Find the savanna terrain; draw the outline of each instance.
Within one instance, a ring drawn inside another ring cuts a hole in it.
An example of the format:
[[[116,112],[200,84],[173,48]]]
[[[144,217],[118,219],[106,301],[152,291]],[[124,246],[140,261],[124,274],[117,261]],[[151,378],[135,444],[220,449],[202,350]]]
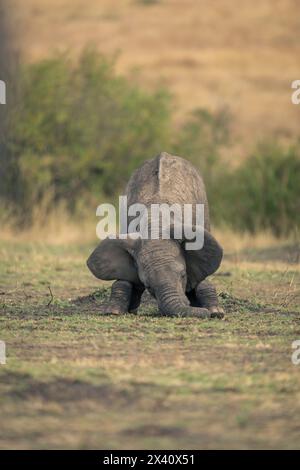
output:
[[[195,319],[159,317],[155,304],[147,295],[137,315],[105,316],[99,314],[99,305],[109,294],[109,283],[101,283],[91,276],[84,262],[95,243],[89,242],[48,242],[28,241],[20,239],[3,239],[0,243],[1,264],[0,273],[0,338],[7,343],[7,364],[0,366],[1,426],[0,448],[154,448],[158,449],[265,448],[299,448],[300,436],[299,418],[300,410],[300,367],[292,364],[292,342],[300,338],[299,246],[293,243],[271,243],[268,239],[243,243],[239,240],[225,249],[225,259],[214,280],[227,315],[224,320],[199,321]]]
[[[291,82],[299,78],[300,34],[298,0],[12,0],[0,3],[10,7],[11,29],[2,18],[0,72],[7,75],[8,107],[1,107],[0,164],[0,340],[6,343],[7,361],[0,368],[0,449],[92,449],[223,449],[300,448],[300,365],[292,364],[293,342],[300,339],[299,152],[299,106],[291,104]],[[97,242],[92,239],[96,222],[89,225],[98,204],[116,198],[133,170],[147,159],[164,150],[181,154],[202,170],[205,179],[216,236],[224,248],[224,261],[213,279],[226,313],[224,320],[161,317],[153,300],[146,294],[138,313],[121,316],[100,315],[100,305],[108,297],[110,284],[100,282],[91,275],[84,263]],[[272,145],[263,145],[250,156],[261,141]],[[193,119],[189,122],[189,113],[198,109]],[[115,57],[115,68],[110,67],[110,58]],[[14,61],[14,49],[20,61]]]

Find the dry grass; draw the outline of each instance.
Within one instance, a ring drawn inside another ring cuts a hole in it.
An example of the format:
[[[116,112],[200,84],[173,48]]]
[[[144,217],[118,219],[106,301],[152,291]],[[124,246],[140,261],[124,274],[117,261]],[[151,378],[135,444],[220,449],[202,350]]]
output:
[[[250,2],[246,0],[201,0],[162,0],[150,6],[134,0],[26,0],[11,0],[10,4],[15,6],[15,44],[20,47],[26,60],[33,61],[49,55],[54,50],[68,50],[75,55],[87,44],[95,44],[98,49],[106,54],[119,53],[117,68],[122,73],[131,74],[133,79],[145,86],[152,87],[159,82],[167,85],[177,96],[177,115],[179,119],[187,111],[197,106],[203,106],[213,110],[222,107],[229,107],[234,117],[233,129],[234,135],[232,148],[228,153],[228,158],[233,159],[236,155],[243,156],[244,148],[248,148],[259,139],[275,134],[285,139],[298,134],[300,108],[291,104],[291,81],[299,77],[298,58],[300,54],[300,30],[298,22],[298,0],[265,0]]]
[[[73,220],[61,206],[45,218],[43,206],[35,210],[32,228],[18,233],[6,224],[0,226],[0,339],[7,342],[8,364],[0,368],[2,430],[0,444],[1,448],[250,448],[299,448],[299,369],[291,363],[291,343],[300,336],[300,260],[299,239],[279,240],[267,233],[252,235],[236,233],[228,229],[217,229],[214,233],[226,251],[220,271],[213,278],[227,313],[224,321],[203,321],[159,317],[155,306],[146,299],[137,315],[114,317],[99,315],[99,304],[109,293],[88,271],[84,262],[97,241],[95,235],[96,219]],[[88,43],[94,43],[102,51],[109,54],[121,50],[116,68],[144,86],[151,87],[160,82],[171,88],[177,97],[177,118],[195,106],[204,106],[213,110],[227,105],[234,114],[234,141],[228,157],[243,156],[243,150],[263,136],[274,135],[290,138],[298,133],[300,109],[290,103],[290,82],[297,78],[300,41],[296,1],[290,0],[232,0],[196,1],[162,0],[148,7],[135,0],[9,0],[15,7],[15,45],[21,48],[26,60],[34,61],[49,55],[54,50],[68,48],[74,56]]]
[[[218,275],[213,278],[227,313],[225,321],[160,317],[154,304],[146,297],[137,315],[105,316],[99,314],[99,304],[108,296],[108,290],[86,270],[85,261],[94,244],[70,243],[50,245],[42,242],[34,242],[0,241],[0,339],[7,342],[7,364],[0,367],[0,412],[2,418],[0,448],[51,448],[162,449],[299,448],[300,377],[299,368],[291,363],[292,342],[300,336],[299,288],[300,274],[299,265],[281,260],[282,270],[274,269],[275,256],[284,258],[285,250],[240,253],[240,264],[227,253]],[[263,266],[259,260],[263,253],[267,261]],[[49,286],[53,294],[51,300]]]
[[[59,205],[48,213],[44,211],[43,207],[35,206],[32,225],[26,229],[18,229],[13,217],[0,221],[0,240],[12,241],[35,242],[44,242],[52,245],[66,243],[73,243],[90,242],[96,239],[96,226],[99,220],[98,216],[78,217],[74,217],[65,209],[64,205]],[[299,244],[299,235],[295,234],[289,237],[279,238],[275,237],[270,231],[263,231],[259,232],[254,235],[247,232],[238,232],[226,227],[213,229],[214,236],[218,239],[226,251],[237,254],[246,249],[263,249],[276,247],[288,244]]]

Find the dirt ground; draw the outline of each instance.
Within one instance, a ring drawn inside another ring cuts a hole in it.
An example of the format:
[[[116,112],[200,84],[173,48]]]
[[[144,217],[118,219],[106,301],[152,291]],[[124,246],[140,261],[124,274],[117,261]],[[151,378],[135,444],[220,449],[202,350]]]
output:
[[[280,244],[268,249],[245,249],[233,253],[227,250],[222,267],[213,279],[227,313],[224,321],[160,317],[153,302],[147,295],[137,315],[103,316],[98,313],[99,305],[109,294],[109,283],[100,283],[86,270],[85,261],[92,248],[92,243],[52,244],[2,240],[0,244],[0,339],[6,342],[7,364],[0,367],[1,448],[54,448],[159,449],[300,448],[300,367],[292,364],[292,342],[300,338],[299,248],[294,244]]]

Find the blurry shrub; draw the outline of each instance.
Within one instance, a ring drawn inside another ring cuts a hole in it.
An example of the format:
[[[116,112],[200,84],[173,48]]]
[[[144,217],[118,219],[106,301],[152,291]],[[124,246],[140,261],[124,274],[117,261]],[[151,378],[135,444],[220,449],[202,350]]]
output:
[[[11,105],[14,101],[14,97],[16,93],[14,76],[17,59],[12,47],[11,34],[12,22],[9,13],[8,1],[4,0],[0,0],[0,80],[4,81],[6,85],[6,105],[0,104],[0,198],[7,189],[5,182],[6,181],[6,177],[9,172],[8,170],[12,162],[6,144],[6,140],[8,124],[8,111]],[[0,213],[3,213],[3,208],[1,211],[1,200],[0,202]]]
[[[137,3],[148,6],[149,5],[154,5],[160,3],[161,0],[136,0]]]
[[[97,198],[100,193],[107,196],[112,196],[123,187],[132,172],[146,157],[156,154],[168,145],[170,119],[169,114],[169,96],[163,91],[147,93],[132,85],[124,78],[116,76],[112,63],[92,51],[88,50],[84,52],[78,64],[74,66],[66,57],[62,56],[27,66],[20,71],[20,90],[19,99],[11,113],[9,131],[6,137],[6,144],[9,155],[9,166],[6,173],[5,192],[21,210],[25,218],[29,220],[31,208],[46,197],[50,207],[62,200],[66,201],[70,211],[74,211],[94,195],[95,204],[101,202]]]
[[[235,228],[252,232],[263,229],[269,229],[277,236],[286,235],[300,227],[300,143],[285,148],[273,143],[269,144],[264,143],[258,146],[255,152],[239,167],[234,171],[228,171],[220,180],[218,186],[221,190],[219,194],[222,202],[222,211],[218,215],[218,220],[231,225]]]
[[[287,235],[297,229],[300,225],[300,144],[292,145],[286,149],[275,143],[266,143],[258,145],[255,151],[234,170],[227,166],[220,157],[220,147],[229,144],[229,133],[230,117],[226,109],[213,114],[201,109],[195,111],[179,131],[175,147],[175,153],[189,159],[200,169],[204,179],[209,198],[211,216],[214,223],[228,225],[237,230],[255,232],[259,230],[270,230],[277,236]]]
[[[204,180],[209,197],[213,215],[218,219],[219,205],[220,201],[219,190],[219,181],[225,170],[224,165],[220,157],[220,148],[229,143],[229,132],[230,116],[227,110],[225,109],[212,113],[204,109],[196,109],[187,119],[179,130],[174,146],[174,153],[190,160],[200,170]]]
[[[277,235],[284,235],[294,230],[300,224],[300,144],[284,148],[272,143],[258,146],[255,152],[236,169],[227,168],[220,157],[220,147],[228,144],[230,118],[225,110],[214,113],[201,109],[194,111],[176,131],[172,124],[169,95],[163,90],[148,94],[126,79],[115,74],[113,63],[91,50],[86,50],[75,66],[65,55],[26,66],[19,70],[19,80],[14,99],[10,105],[5,127],[5,139],[0,139],[0,216],[3,221],[5,213],[18,218],[20,224],[30,224],[37,207],[42,209],[46,220],[49,210],[63,206],[72,214],[81,214],[95,208],[103,199],[110,200],[122,192],[131,174],[144,160],[152,157],[165,150],[189,159],[203,174],[208,193],[212,218],[215,225],[226,224],[236,229],[254,232],[261,229],[270,229]]]

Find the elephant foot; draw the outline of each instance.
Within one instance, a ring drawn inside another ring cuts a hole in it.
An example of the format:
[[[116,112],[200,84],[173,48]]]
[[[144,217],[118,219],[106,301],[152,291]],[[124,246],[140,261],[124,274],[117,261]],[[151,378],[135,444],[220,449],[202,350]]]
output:
[[[170,313],[165,310],[160,310],[162,315],[176,317],[180,318],[193,317],[203,319],[208,319],[212,316],[211,315],[208,309],[204,308],[185,306],[184,306],[180,309],[179,309],[174,313]]]
[[[188,311],[186,316],[189,316],[204,319],[209,319],[211,316],[209,310],[205,308],[195,307],[189,307]]]
[[[210,318],[218,318],[220,319],[224,317],[224,310],[218,303],[218,298],[216,290],[214,286],[208,281],[203,281],[197,285],[194,291],[190,293],[190,300],[193,305],[197,305],[208,310],[210,314]]]
[[[100,308],[100,313],[107,315],[119,315],[127,313],[131,302],[133,286],[130,282],[120,280],[116,280],[112,285],[110,299],[103,304]],[[135,305],[132,306],[135,307]]]
[[[216,307],[202,308],[192,307],[190,308],[191,312],[191,314],[187,316],[194,316],[199,318],[208,319],[213,319],[217,318],[218,319],[222,319],[224,316],[224,309],[218,306],[214,306]]]
[[[121,315],[127,313],[127,311],[119,305],[109,302],[105,304],[103,304],[100,308],[99,313],[106,315]]]
[[[224,318],[225,313],[223,308],[219,306],[211,306],[213,307],[209,307],[208,309],[210,313],[210,318],[216,318],[220,319]]]

